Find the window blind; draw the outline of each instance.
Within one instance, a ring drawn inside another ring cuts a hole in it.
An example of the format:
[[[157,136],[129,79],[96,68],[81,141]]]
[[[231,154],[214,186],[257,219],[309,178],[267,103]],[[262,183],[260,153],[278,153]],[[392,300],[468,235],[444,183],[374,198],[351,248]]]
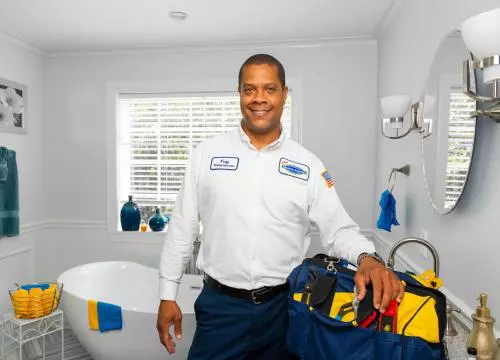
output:
[[[466,181],[473,149],[475,130],[475,119],[469,115],[476,110],[476,105],[475,101],[463,93],[460,88],[450,92],[449,124],[448,133],[448,150],[446,175],[445,208],[449,208],[455,204],[461,193]]]
[[[124,94],[120,96],[120,122],[118,162],[120,176],[118,180],[119,206],[124,203],[128,195],[132,195],[134,200],[141,208],[144,220],[148,220],[158,206],[165,212],[170,213],[174,207],[176,198],[182,184],[188,160],[194,148],[205,139],[231,130],[240,125],[241,117],[239,94],[230,93],[216,94],[201,94],[193,96],[142,95]],[[291,107],[292,99],[290,91],[282,116],[283,130],[288,138],[291,133]]]

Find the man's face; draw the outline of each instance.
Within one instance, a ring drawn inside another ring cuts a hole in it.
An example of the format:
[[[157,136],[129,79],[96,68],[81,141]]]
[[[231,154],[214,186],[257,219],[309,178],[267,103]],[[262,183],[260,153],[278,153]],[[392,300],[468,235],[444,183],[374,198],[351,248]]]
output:
[[[256,134],[266,134],[280,128],[280,121],[288,91],[288,87],[282,87],[279,80],[278,69],[272,65],[263,64],[261,65],[249,65],[244,67],[240,87],[240,106],[245,125],[247,129]]]

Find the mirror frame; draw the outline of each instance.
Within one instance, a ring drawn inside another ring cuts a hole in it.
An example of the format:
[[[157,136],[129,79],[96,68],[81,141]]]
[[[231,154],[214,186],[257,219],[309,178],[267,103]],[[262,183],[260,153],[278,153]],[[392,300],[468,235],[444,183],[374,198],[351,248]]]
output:
[[[432,130],[431,133],[426,136],[421,133],[421,153],[422,169],[425,186],[426,195],[435,212],[440,215],[447,215],[456,209],[462,198],[470,177],[470,174],[475,151],[474,152],[477,139],[477,124],[478,118],[476,116],[474,126],[474,135],[472,149],[469,163],[467,169],[467,175],[459,195],[452,207],[448,208],[442,208],[437,206],[434,201],[433,197],[430,192],[429,187],[426,170],[425,171],[424,139],[429,136],[438,132]],[[437,49],[429,70],[429,74],[427,78],[426,85],[422,97],[422,106],[425,106],[425,97],[427,90],[428,79],[429,79],[435,59],[435,57],[439,49],[446,37],[445,37]],[[478,73],[477,69],[474,69],[474,86],[477,90],[478,78]],[[479,107],[479,101],[473,99],[475,102],[475,111],[477,111]],[[473,54],[469,51],[468,52],[470,60],[474,60]],[[423,123],[423,111],[421,111],[422,118],[419,120]],[[464,92],[462,86],[462,91],[465,95],[470,96]],[[441,120],[437,117],[436,123]],[[465,49],[467,49],[465,45]]]

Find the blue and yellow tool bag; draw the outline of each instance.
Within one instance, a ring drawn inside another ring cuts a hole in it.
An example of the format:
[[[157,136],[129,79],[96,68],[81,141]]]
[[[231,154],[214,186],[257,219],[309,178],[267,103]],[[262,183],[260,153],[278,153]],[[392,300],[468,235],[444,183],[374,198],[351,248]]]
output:
[[[287,335],[287,345],[289,350],[304,360],[346,360],[350,359],[363,360],[441,360],[446,358],[443,342],[444,331],[446,327],[446,297],[438,290],[420,283],[415,277],[403,272],[395,273],[406,285],[404,298],[400,304],[396,304],[393,309],[382,314],[373,308],[373,290],[369,284],[365,299],[358,303],[354,291],[355,285],[354,280],[355,270],[344,260],[320,254],[312,258],[305,259],[302,264],[295,268],[288,279],[290,285],[289,302],[289,327]]]

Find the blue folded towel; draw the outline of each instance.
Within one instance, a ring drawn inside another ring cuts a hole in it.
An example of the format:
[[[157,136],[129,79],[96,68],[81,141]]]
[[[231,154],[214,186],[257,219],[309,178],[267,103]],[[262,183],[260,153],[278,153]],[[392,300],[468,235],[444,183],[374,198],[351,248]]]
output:
[[[19,203],[18,180],[18,176],[15,151],[6,149],[5,147],[0,147],[0,236],[14,236],[19,235]]]
[[[396,218],[396,200],[392,194],[389,190],[385,190],[381,195],[379,203],[381,210],[377,224],[377,228],[391,232],[391,225],[399,226],[399,223]]]
[[[117,305],[112,304],[98,301],[97,304],[97,310],[99,326],[99,331],[102,332],[113,330],[118,330],[122,329],[122,314],[121,307]]]
[[[49,288],[50,286],[50,284],[46,283],[41,283],[39,284],[30,284],[21,286],[21,289],[23,289],[27,291],[31,290],[33,288],[39,288],[43,290],[45,290]]]

